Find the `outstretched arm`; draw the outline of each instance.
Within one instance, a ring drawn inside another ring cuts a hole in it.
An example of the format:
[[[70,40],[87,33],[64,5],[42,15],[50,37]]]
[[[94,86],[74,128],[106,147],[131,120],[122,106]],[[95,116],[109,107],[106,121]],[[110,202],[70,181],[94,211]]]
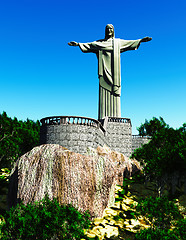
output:
[[[145,37],[143,38],[142,38],[140,42],[147,42],[152,40],[152,38],[150,37]]]
[[[152,40],[152,38],[150,37],[143,37],[145,38],[134,40],[124,40],[120,39],[120,51],[121,53],[129,50],[134,50],[138,49],[139,45],[140,47],[141,42],[147,42]]]
[[[75,42],[76,41],[72,41],[67,44],[70,46],[79,46],[79,43]]]
[[[67,44],[70,46],[79,46],[82,52],[86,53],[90,52],[95,53],[97,53],[98,49],[97,51],[97,48],[95,44],[92,44],[95,42],[85,43],[78,43],[74,41],[72,41]]]

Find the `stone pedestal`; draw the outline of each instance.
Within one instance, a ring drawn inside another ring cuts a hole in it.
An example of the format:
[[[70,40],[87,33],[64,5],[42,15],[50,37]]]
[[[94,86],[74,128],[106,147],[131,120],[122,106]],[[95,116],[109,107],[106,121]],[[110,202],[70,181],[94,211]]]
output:
[[[124,118],[117,118],[107,117],[99,121],[94,119],[82,117],[72,116],[61,116],[59,117],[50,117],[41,119],[42,127],[41,125],[40,142],[42,144],[58,144],[69,149],[70,150],[79,153],[84,154],[87,152],[87,148],[90,147],[97,148],[98,146],[102,146],[106,145],[112,149],[119,152],[124,154],[129,157],[132,151],[132,128],[130,119]]]
[[[131,120],[126,118],[118,118],[108,117],[110,118],[105,118],[104,122],[108,121],[107,122],[107,124],[103,124],[106,131],[106,138],[109,143],[109,146],[112,150],[123,153],[124,155],[129,157],[131,155],[132,149],[132,129]]]

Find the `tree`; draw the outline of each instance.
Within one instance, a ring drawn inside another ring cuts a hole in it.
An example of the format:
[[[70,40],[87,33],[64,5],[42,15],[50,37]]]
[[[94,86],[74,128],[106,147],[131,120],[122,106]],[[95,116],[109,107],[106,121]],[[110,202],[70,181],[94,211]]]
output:
[[[145,219],[150,226],[150,228],[145,229],[138,232],[135,237],[136,240],[147,240],[145,239],[152,240],[165,240],[163,239],[172,240],[182,240],[186,239],[186,222],[183,218],[181,214],[179,212],[178,208],[174,203],[170,201],[166,197],[158,198],[148,197],[145,199],[141,199],[137,205],[135,214],[137,218],[141,216]]]
[[[149,143],[144,145],[140,148],[135,150],[132,156],[144,164],[144,174],[152,179],[157,181],[160,192],[162,187],[167,183],[168,179],[172,182],[179,182],[176,180],[185,174],[186,166],[186,123],[182,124],[184,125],[178,129],[174,129],[170,127],[166,124],[164,120],[160,116],[160,119],[154,117],[151,121],[147,121],[138,128],[139,135],[144,136],[151,136],[151,139]],[[170,185],[171,189],[174,195],[175,189],[174,184]],[[174,181],[171,180],[175,177]]]
[[[175,235],[174,232],[170,231],[166,231],[161,229],[155,229],[150,228],[142,230],[136,234],[135,239],[136,240],[183,240],[185,239],[178,237],[180,236]]]
[[[172,225],[174,225],[176,221],[182,219],[182,215],[179,212],[178,208],[173,202],[169,201],[167,197],[163,197],[161,198],[157,197],[155,198],[150,196],[145,199],[141,199],[138,204],[136,208],[136,213],[135,213],[137,217],[141,215],[142,215],[151,226],[152,229],[157,229],[155,228],[166,230],[170,229]]]
[[[84,237],[84,229],[88,229],[90,224],[90,216],[88,212],[81,213],[75,208],[71,205],[60,205],[56,198],[50,200],[47,194],[44,199],[38,202],[31,204],[29,203],[25,206],[22,202],[9,210],[4,216],[4,221],[0,225],[1,239],[4,240],[14,239],[21,240],[31,240],[38,239],[42,240],[53,239],[75,240],[75,239],[79,240]]]
[[[34,121],[28,119],[25,121],[18,121],[17,118],[11,119],[11,118],[7,116],[6,112],[3,112],[0,116],[0,169],[6,167],[11,167],[13,163],[17,160],[17,158],[33,148],[39,144],[39,139],[40,125],[39,121],[34,122]]]

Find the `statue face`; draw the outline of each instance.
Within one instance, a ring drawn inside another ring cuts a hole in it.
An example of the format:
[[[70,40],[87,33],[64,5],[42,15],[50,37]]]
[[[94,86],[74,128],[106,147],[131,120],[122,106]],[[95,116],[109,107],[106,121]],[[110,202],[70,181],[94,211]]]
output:
[[[109,38],[113,37],[114,35],[114,30],[112,26],[108,25],[107,24],[105,31],[106,37]]]

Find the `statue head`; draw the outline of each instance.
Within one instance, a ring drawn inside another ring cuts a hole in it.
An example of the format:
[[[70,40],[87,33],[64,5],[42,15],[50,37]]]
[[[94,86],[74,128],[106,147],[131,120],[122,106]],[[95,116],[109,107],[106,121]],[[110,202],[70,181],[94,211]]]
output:
[[[111,24],[107,24],[105,30],[105,39],[108,39],[114,37],[114,26]]]

